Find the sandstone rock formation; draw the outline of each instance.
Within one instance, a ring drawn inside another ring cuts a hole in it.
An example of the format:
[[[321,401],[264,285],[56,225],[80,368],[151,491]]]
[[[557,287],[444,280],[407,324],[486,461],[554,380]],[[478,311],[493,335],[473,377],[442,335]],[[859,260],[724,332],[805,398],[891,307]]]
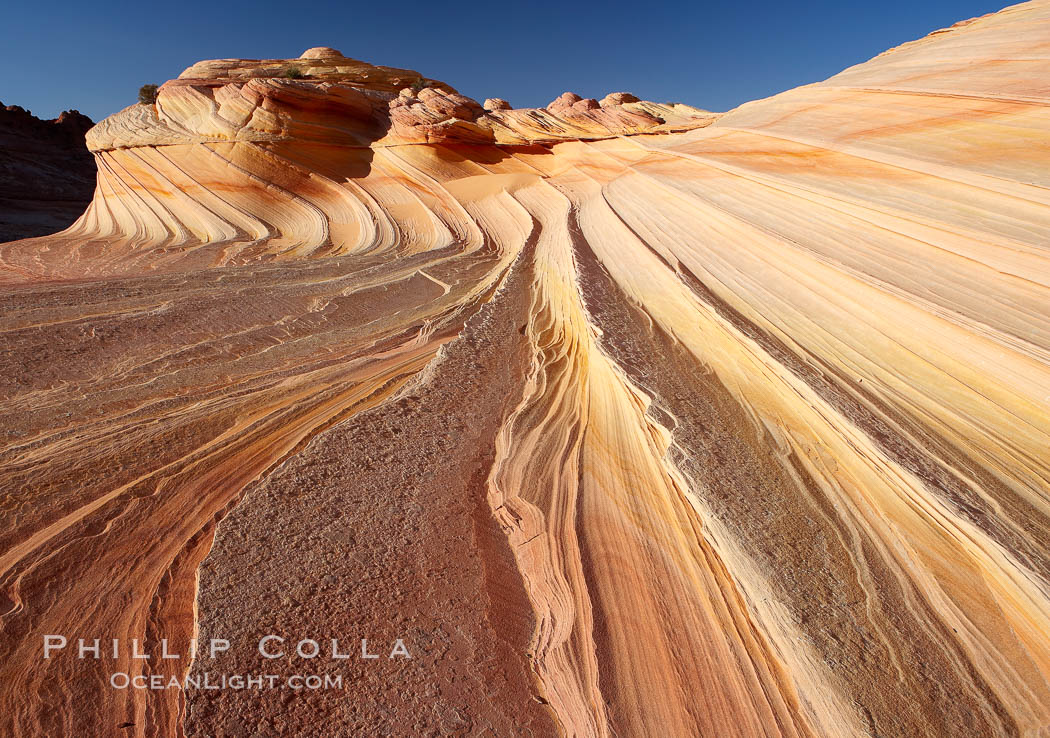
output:
[[[40,120],[19,106],[0,104],[0,242],[58,232],[77,220],[91,200],[95,185],[95,166],[93,158],[84,146],[84,133],[94,125],[89,118],[74,110],[65,111],[55,120]]]
[[[621,92],[607,94],[600,102],[600,107],[610,107],[627,103],[636,103],[641,101],[631,93]]]
[[[0,543],[0,732],[6,735],[166,735],[979,736],[1045,735],[1050,721],[1050,151],[1050,0],[1036,0],[910,42],[829,79],[718,115],[614,94],[596,103],[568,93],[544,110],[485,107],[411,71],[369,66],[322,47],[293,60],[201,62],[161,88],[156,107],[135,106],[97,125],[87,138],[99,164],[98,190],[88,212],[61,236],[0,245],[4,356],[0,380],[0,488],[5,491]],[[345,690],[113,690],[113,672],[165,679],[263,671],[275,674],[345,672]],[[290,656],[261,664],[255,642],[272,633],[288,638],[406,640],[414,658],[314,662]],[[179,659],[40,657],[44,634],[166,644]],[[228,638],[231,648],[215,659],[185,657],[190,639]]]
[[[508,110],[513,109],[509,102],[501,98],[489,98],[484,101],[483,106],[486,111]]]

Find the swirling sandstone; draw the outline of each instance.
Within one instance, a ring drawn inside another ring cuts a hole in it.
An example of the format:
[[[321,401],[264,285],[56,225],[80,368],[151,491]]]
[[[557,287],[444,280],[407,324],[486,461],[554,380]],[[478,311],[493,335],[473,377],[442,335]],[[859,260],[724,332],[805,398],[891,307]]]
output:
[[[370,66],[322,46],[295,60],[201,62],[161,88],[156,106],[132,106],[91,130],[100,183],[88,212],[63,235],[0,246],[5,348],[2,468],[2,732],[13,735],[271,735],[878,736],[1038,736],[1050,732],[1050,204],[1050,94],[1050,2],[1037,0],[934,33],[828,79],[718,115],[615,93],[599,101],[567,93],[543,109],[515,109],[499,98],[480,104],[412,71]],[[267,632],[354,636],[368,628],[384,637],[407,633],[418,653],[409,665],[356,668],[352,693],[120,692],[105,685],[110,670],[181,675],[210,668],[196,662],[39,660],[43,633],[168,640],[181,650],[195,633],[232,639],[229,669],[253,669],[254,639]]]

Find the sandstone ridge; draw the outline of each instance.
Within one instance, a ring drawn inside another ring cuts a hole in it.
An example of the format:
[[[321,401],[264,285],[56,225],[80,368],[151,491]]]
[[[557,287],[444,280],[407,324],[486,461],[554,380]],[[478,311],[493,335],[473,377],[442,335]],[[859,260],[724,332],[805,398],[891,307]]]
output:
[[[607,96],[600,105],[593,100],[581,105],[514,110],[503,100],[490,100],[488,109],[443,83],[410,70],[374,65],[346,57],[334,49],[317,46],[295,59],[259,60],[224,59],[198,62],[160,88],[156,106],[134,105],[100,123],[87,137],[91,151],[197,142],[242,141],[266,142],[312,138],[351,146],[392,145],[403,143],[489,143],[522,145],[602,138],[645,131],[662,132],[707,126],[716,116],[688,106],[645,103],[623,92]]]
[[[102,122],[88,136],[100,169],[93,202],[75,225],[55,236],[0,245],[0,734],[7,736],[577,736],[583,738],[922,738],[1047,736],[1050,705],[1050,0],[1035,0],[902,46],[821,81],[716,115],[613,93],[599,100],[566,92],[541,109],[516,109],[502,99],[480,104],[414,72],[364,64],[322,47],[290,60],[202,62],[162,87],[156,106],[135,106]],[[324,663],[348,678],[345,690],[113,689],[110,673],[163,681],[211,672],[298,674],[312,665],[291,657],[261,663],[256,643],[268,633],[341,641],[367,636],[379,650],[405,637],[412,660]],[[223,659],[76,659],[75,648],[41,660],[46,634],[137,641],[185,655],[192,637],[229,639]]]

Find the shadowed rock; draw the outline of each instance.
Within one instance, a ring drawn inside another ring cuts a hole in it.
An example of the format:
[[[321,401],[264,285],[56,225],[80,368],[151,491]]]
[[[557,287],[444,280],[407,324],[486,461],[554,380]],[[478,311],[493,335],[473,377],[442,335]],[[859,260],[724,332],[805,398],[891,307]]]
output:
[[[65,111],[55,120],[40,120],[19,106],[4,106],[0,103],[0,242],[54,233],[72,224],[90,202],[95,186],[95,163],[84,143],[84,134],[94,123],[76,110]]]

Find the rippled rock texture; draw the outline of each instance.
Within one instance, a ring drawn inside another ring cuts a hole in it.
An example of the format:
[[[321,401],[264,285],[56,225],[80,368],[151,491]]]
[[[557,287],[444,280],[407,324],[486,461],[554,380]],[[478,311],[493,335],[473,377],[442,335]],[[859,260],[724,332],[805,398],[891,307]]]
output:
[[[480,104],[414,72],[367,65],[321,47],[296,60],[202,62],[162,87],[156,106],[135,106],[99,124],[87,137],[99,164],[98,190],[88,212],[63,235],[0,246],[3,327],[0,719],[4,735],[261,735],[882,736],[1039,736],[1050,732],[1050,89],[1050,3],[1039,0],[938,32],[820,82],[718,115],[615,93],[598,102],[567,93],[544,109],[518,110],[502,99]],[[113,672],[168,677],[263,670],[280,675],[336,669],[350,676],[344,690],[115,690],[107,682]],[[290,656],[260,665],[255,643],[263,634],[370,642],[379,651],[403,637],[413,659],[312,663]],[[191,637],[231,640],[218,659],[42,656],[43,635],[144,641],[184,655]]]

